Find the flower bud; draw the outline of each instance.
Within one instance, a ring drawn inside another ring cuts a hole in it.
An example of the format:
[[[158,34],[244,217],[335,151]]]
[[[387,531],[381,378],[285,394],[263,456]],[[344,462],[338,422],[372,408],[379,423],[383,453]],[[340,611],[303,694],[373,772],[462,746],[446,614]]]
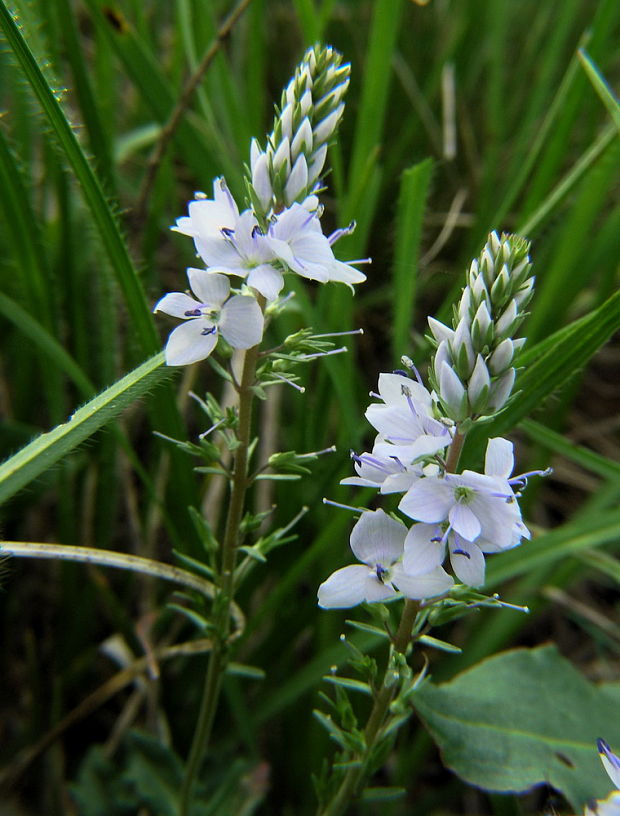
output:
[[[482,414],[486,408],[491,387],[491,381],[487,367],[480,353],[477,357],[475,366],[467,388],[469,402],[471,409],[474,414]]]
[[[295,163],[286,183],[284,192],[287,206],[289,206],[305,193],[307,188],[308,172],[306,162],[304,155],[300,155]]]
[[[489,358],[489,369],[491,373],[496,376],[502,374],[511,364],[514,354],[514,342],[507,338],[501,341]]]
[[[514,384],[516,373],[514,368],[510,368],[492,384],[490,392],[487,409],[493,412],[499,411],[508,400]]]
[[[468,416],[469,412],[467,393],[461,381],[454,370],[448,363],[444,361],[441,366],[439,374],[439,396],[448,417],[456,421],[462,421]]]

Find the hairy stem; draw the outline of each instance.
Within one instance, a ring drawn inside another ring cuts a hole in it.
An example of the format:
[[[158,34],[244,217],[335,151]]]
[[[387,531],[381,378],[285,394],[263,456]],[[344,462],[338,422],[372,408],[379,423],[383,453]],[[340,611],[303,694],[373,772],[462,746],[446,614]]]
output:
[[[191,746],[180,795],[180,816],[188,816],[193,785],[208,744],[219,699],[222,680],[228,659],[229,611],[231,607],[234,593],[234,575],[241,523],[243,518],[248,482],[248,453],[251,436],[252,405],[254,394],[253,390],[260,345],[246,351],[239,389],[239,408],[237,434],[238,446],[235,450],[231,493],[228,508],[222,551],[219,592],[215,607],[214,628],[217,635],[211,652],[198,719]]]
[[[385,722],[393,696],[397,686],[388,675],[392,661],[388,660],[381,687],[376,697],[364,731],[365,748],[362,755],[355,757],[359,762],[357,766],[349,769],[333,799],[322,809],[318,811],[318,816],[342,816],[353,798],[358,795],[370,772],[369,760],[377,738]],[[404,656],[409,645],[419,605],[414,600],[406,600],[397,632],[393,639],[391,648]],[[466,435],[456,431],[448,452],[446,467],[447,472],[455,472]]]

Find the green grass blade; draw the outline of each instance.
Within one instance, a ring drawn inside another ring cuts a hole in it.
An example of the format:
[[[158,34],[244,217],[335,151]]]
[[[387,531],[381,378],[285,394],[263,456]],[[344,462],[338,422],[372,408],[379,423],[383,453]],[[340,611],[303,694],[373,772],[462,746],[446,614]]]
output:
[[[148,353],[156,352],[160,344],[145,296],[117,222],[104,194],[101,186],[53,90],[46,80],[21,32],[17,19],[7,8],[4,0],[0,0],[0,26],[13,53],[44,112],[46,119],[80,184],[112,267],[124,295],[135,333],[143,350]]]
[[[587,53],[581,48],[578,53],[579,58],[584,69],[595,90],[610,114],[618,130],[620,131],[620,105],[617,99],[605,81],[599,70]]]
[[[620,479],[620,464],[610,459],[572,442],[564,436],[531,419],[526,419],[520,423],[520,427],[524,430],[530,439],[543,445],[552,451],[560,454],[591,472],[608,479]]]
[[[0,292],[0,313],[7,320],[13,323],[56,367],[67,375],[78,388],[84,397],[92,396],[95,390],[93,385],[75,360],[46,328],[14,300]]]
[[[388,99],[390,81],[392,77],[391,58],[400,28],[400,22],[403,6],[402,0],[378,0],[374,6],[368,54],[364,75],[359,111],[356,121],[354,142],[350,167],[349,180],[351,187],[355,185],[369,157],[380,143],[383,130]],[[346,218],[354,217],[349,205]]]
[[[473,428],[467,439],[465,457],[469,456],[471,451],[479,450],[482,440],[508,431],[541,406],[550,395],[564,386],[607,341],[612,334],[620,328],[620,292],[616,292],[601,306],[533,348],[528,350],[518,362],[527,366],[517,380],[516,390],[520,392],[494,420],[487,424]]]
[[[611,124],[604,128],[587,150],[581,156],[571,169],[553,189],[529,217],[518,225],[516,232],[529,237],[533,236],[566,196],[585,175],[605,152],[617,137],[616,127]]]
[[[125,408],[170,374],[170,369],[163,368],[164,354],[160,352],[98,395],[76,411],[67,422],[41,435],[0,465],[0,504],[10,497],[58,461],[95,432],[115,417]]]
[[[522,575],[534,574],[539,570],[554,564],[558,564],[571,555],[577,554],[588,548],[593,548],[616,541],[620,538],[620,510],[614,510],[609,512],[586,517],[569,523],[558,529],[540,536],[515,549],[495,556],[489,566],[485,588],[490,589],[506,581]]]
[[[417,268],[425,206],[432,174],[433,163],[431,159],[427,159],[402,172],[399,202],[397,211],[396,240],[393,268],[393,313],[392,344],[393,357],[396,362],[410,348],[409,333],[414,320],[414,307],[417,285]]]

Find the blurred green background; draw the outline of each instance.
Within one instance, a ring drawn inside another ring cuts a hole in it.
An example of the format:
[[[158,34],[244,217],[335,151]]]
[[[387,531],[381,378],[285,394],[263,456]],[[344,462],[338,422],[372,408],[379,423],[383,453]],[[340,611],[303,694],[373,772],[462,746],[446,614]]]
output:
[[[216,38],[231,1],[26,0],[1,6],[0,118],[0,458],[7,457],[39,433],[65,421],[81,403],[156,352],[169,327],[149,314],[163,292],[185,288],[185,267],[194,263],[192,241],[168,230],[197,189],[210,193],[213,178],[223,173],[239,201],[250,139],[270,131],[274,105],[306,47],[320,40],[336,47],[353,68],[339,143],[332,147],[323,221],[329,229],[357,220],[357,231],[336,246],[341,260],[372,256],[367,282],[353,296],[345,287],[296,285],[295,307],[271,328],[274,344],[301,325],[328,332],[363,327],[365,335],[348,339],[349,353],[304,369],[305,395],[278,386],[258,411],[263,450],[316,451],[336,443],[338,452],[320,457],[309,477],[255,493],[256,508],[279,504],[272,521],[285,525],[304,505],[310,509],[295,528],[298,537],[255,571],[240,602],[249,619],[237,659],[265,670],[266,678],[229,677],[217,726],[217,744],[206,766],[214,813],[310,814],[314,808],[311,778],[332,748],[311,715],[322,675],[344,655],[337,641],[346,615],[316,610],[315,587],[348,559],[349,514],[322,505],[323,496],[350,504],[373,500],[337,484],[350,470],[349,449],[361,450],[372,441],[363,413],[380,371],[394,370],[405,353],[424,370],[431,349],[424,337],[428,313],[447,319],[466,267],[492,229],[521,232],[531,239],[537,291],[525,329],[530,375],[501,432],[517,428],[518,470],[554,464],[554,477],[529,489],[523,511],[538,540],[489,564],[490,589],[533,610],[529,616],[493,610],[442,629],[438,635],[467,648],[459,658],[431,655],[433,676],[443,679],[500,648],[552,640],[592,679],[619,679],[618,580],[619,511],[620,305],[617,300],[620,217],[618,109],[600,96],[585,66],[596,66],[611,88],[620,81],[620,6],[617,1],[409,0],[253,0],[223,41]],[[0,746],[4,800],[24,814],[135,813],[128,790],[175,772],[167,746],[185,757],[198,704],[206,656],[177,657],[160,663],[160,675],[107,688],[118,667],[99,647],[113,635],[137,658],[157,647],[193,639],[197,630],[167,604],[171,591],[148,580],[90,567],[13,559],[3,563]],[[200,508],[215,521],[226,495],[192,468],[198,463],[152,434],[195,440],[209,422],[187,391],[220,393],[220,381],[207,364],[170,375],[112,424],[9,498],[1,509],[4,539],[96,546],[173,561],[172,549],[198,557],[202,547],[186,506]],[[523,799],[485,796],[446,773],[429,741],[414,722],[401,733],[381,781],[417,791],[408,800],[380,805],[381,814],[534,813],[562,805],[547,790]],[[214,42],[222,46],[170,128],[185,87]],[[71,796],[69,783],[79,779],[79,792],[92,791],[90,806]],[[364,815],[379,812],[376,804],[358,807]],[[21,49],[20,31],[37,63]],[[125,737],[135,727],[148,737]]]

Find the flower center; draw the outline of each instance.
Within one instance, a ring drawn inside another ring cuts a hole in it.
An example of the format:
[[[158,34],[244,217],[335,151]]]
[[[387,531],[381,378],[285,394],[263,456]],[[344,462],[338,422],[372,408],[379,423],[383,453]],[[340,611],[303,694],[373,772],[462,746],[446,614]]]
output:
[[[465,486],[457,486],[454,490],[455,499],[458,503],[466,505],[474,498],[475,492],[472,488]]]
[[[383,584],[389,576],[389,570],[379,563],[377,563],[375,567],[375,571],[377,579]]]

